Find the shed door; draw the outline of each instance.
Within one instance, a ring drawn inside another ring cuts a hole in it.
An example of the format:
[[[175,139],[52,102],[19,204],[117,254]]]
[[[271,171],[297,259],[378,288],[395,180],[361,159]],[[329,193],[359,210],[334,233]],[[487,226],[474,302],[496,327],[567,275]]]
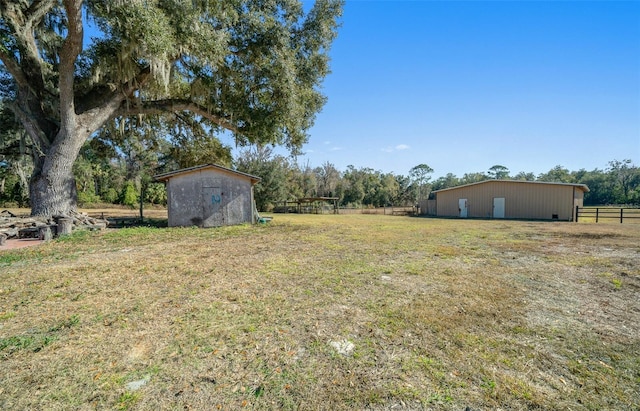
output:
[[[494,198],[493,201],[493,218],[505,218],[505,198]]]
[[[203,227],[216,227],[224,225],[225,220],[224,212],[225,210],[223,202],[223,196],[220,187],[203,187],[203,193],[202,203],[203,205]]]
[[[463,218],[467,218],[468,214],[467,199],[459,199],[459,217]]]

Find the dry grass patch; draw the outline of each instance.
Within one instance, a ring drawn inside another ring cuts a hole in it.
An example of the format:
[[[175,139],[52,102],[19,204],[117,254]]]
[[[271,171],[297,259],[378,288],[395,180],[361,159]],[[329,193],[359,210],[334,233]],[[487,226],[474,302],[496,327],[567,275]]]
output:
[[[612,409],[640,407],[640,273],[638,264],[640,232],[627,226],[503,221],[465,221],[365,215],[278,215],[270,224],[205,230],[140,228],[77,234],[36,248],[0,253],[0,408],[9,409],[260,409],[535,409]]]

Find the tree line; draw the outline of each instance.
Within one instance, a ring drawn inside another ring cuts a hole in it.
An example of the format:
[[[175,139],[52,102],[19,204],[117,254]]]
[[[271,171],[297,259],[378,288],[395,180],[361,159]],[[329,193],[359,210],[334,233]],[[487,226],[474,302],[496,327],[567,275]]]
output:
[[[451,173],[432,180],[433,169],[426,164],[420,164],[412,167],[407,175],[387,173],[367,167],[357,168],[350,165],[342,172],[329,162],[313,168],[309,164],[301,165],[282,156],[276,155],[267,147],[243,151],[235,163],[238,170],[261,177],[262,181],[255,188],[256,202],[261,210],[268,210],[285,201],[305,197],[338,197],[338,204],[343,207],[354,207],[413,206],[421,199],[427,199],[432,191],[493,179],[585,184],[590,188],[584,198],[584,205],[640,205],[640,168],[627,159],[609,161],[605,169],[571,171],[559,164],[547,172],[536,175],[531,172],[519,172],[512,175],[507,167],[495,164],[485,172],[465,173],[461,178]]]
[[[407,175],[387,173],[368,167],[347,166],[346,170],[339,170],[330,161],[314,167],[307,163],[300,164],[296,156],[277,155],[271,146],[255,146],[243,149],[234,160],[231,148],[204,134],[183,136],[176,138],[167,137],[162,127],[144,128],[132,123],[121,129],[104,129],[84,144],[73,167],[79,204],[84,207],[113,204],[137,207],[142,200],[145,204],[166,205],[167,198],[164,185],[153,180],[155,174],[208,163],[214,163],[260,177],[261,181],[255,187],[254,192],[258,210],[269,211],[286,202],[306,197],[336,197],[340,207],[412,206],[436,190],[492,179],[503,179],[586,184],[591,190],[585,194],[584,205],[625,204],[640,204],[640,169],[628,159],[609,161],[605,169],[571,171],[559,165],[540,175],[529,172],[511,173],[506,166],[496,165],[483,172],[467,173],[460,177],[450,173],[432,180],[433,169],[426,164],[420,164],[411,168]],[[29,178],[34,166],[31,160],[34,148],[7,111],[0,111],[0,126],[4,127],[0,135],[0,206],[30,207]]]

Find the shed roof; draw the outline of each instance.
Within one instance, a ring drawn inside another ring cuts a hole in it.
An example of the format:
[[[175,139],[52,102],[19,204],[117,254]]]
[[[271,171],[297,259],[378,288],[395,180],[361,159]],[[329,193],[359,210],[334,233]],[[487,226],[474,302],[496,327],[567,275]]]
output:
[[[241,172],[217,165],[213,164],[207,164],[181,169],[166,173],[161,174],[154,176],[154,179],[158,181],[166,181],[173,177],[180,175],[191,173],[207,169],[211,169],[237,175],[237,176],[247,178],[251,180],[252,185],[255,184],[261,180],[261,178],[253,175]]]
[[[490,180],[483,180],[483,181],[466,184],[433,191],[433,193],[458,189],[475,185],[491,183],[511,183],[528,184],[551,185],[572,186],[580,189],[585,192],[589,192],[588,186],[584,184],[571,183],[551,182],[532,181],[516,180],[498,180],[492,179]]]

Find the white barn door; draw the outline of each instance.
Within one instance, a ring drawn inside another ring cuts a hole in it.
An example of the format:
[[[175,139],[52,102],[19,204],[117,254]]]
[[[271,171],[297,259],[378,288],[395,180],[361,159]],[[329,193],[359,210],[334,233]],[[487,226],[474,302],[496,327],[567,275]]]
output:
[[[494,198],[493,201],[493,218],[505,218],[505,198]]]
[[[463,218],[467,218],[468,214],[467,199],[459,199],[459,217]]]

